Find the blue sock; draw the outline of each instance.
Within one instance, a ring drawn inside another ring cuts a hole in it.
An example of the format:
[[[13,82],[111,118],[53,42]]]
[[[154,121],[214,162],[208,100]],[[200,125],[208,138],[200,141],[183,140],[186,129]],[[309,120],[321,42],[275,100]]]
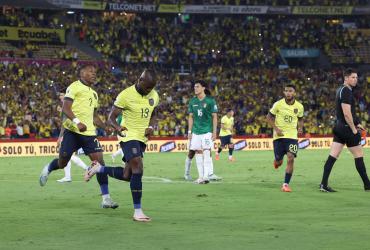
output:
[[[229,156],[232,156],[234,148],[229,148]]]
[[[108,181],[108,176],[106,174],[102,173],[97,173],[96,176],[98,182],[100,186],[102,196],[103,195],[109,194]]]
[[[283,182],[289,184],[290,181],[292,176],[292,173],[285,173],[285,182]]]
[[[120,167],[114,167],[102,166],[100,173],[103,173],[108,175],[113,178],[120,180],[124,180],[124,174],[123,176],[124,168]]]
[[[130,186],[133,200],[134,208],[137,209],[141,208],[142,187],[142,174],[132,174],[130,182]]]
[[[59,169],[58,161],[57,157],[56,159],[52,160],[48,167],[48,169],[49,173],[55,170]]]

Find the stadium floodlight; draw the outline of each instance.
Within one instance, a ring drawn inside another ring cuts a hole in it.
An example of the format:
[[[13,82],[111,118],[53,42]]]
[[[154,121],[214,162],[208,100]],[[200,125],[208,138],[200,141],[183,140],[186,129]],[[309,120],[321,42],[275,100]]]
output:
[[[68,13],[66,14],[70,14],[71,15],[75,13],[74,11],[70,10],[66,12]]]

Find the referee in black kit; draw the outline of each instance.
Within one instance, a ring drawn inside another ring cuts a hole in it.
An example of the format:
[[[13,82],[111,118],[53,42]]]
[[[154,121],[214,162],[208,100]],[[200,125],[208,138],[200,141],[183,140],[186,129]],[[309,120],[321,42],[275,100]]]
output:
[[[336,123],[333,130],[334,138],[330,150],[329,156],[324,166],[324,170],[321,184],[320,185],[320,191],[325,192],[336,192],[328,186],[328,179],[333,166],[340,154],[345,144],[346,145],[354,158],[356,168],[363,182],[365,191],[370,191],[370,183],[367,175],[363,157],[363,150],[361,144],[361,130],[365,130],[360,123],[360,121],[355,114],[355,101],[353,95],[352,90],[357,84],[358,79],[357,72],[350,68],[349,68],[344,71],[344,82],[342,86],[337,89],[336,96]]]

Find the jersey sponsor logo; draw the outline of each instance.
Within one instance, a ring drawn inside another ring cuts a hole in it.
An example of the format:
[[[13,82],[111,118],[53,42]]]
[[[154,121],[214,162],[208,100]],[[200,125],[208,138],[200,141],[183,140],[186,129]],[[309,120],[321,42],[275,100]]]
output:
[[[199,104],[194,104],[193,107],[197,107],[198,105]]]
[[[234,143],[234,150],[237,150],[235,151],[241,150],[247,147],[247,143],[246,140],[239,140],[241,141],[236,141],[238,142]]]
[[[171,141],[166,143],[162,145],[161,144],[160,151],[161,152],[170,152],[176,148],[176,144],[175,141]]]
[[[300,141],[299,140],[298,147],[299,149],[303,149],[307,148],[310,144],[310,140],[309,139],[305,139]]]
[[[152,106],[154,105],[154,100],[155,99],[151,98],[149,100],[149,105]]]
[[[206,108],[207,106],[206,102],[205,104],[204,102],[203,107]]]
[[[295,114],[299,113],[298,112],[298,108],[295,108],[294,111]]]

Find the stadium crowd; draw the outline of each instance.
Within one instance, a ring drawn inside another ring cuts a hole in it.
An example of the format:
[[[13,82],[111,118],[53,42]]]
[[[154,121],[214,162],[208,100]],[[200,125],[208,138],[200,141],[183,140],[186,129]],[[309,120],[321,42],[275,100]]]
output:
[[[349,31],[352,27],[365,28],[370,28],[370,17],[357,18],[346,21],[352,25],[345,27],[339,22],[327,20],[327,18],[285,17],[263,17],[225,16],[221,18],[214,16],[195,16],[185,22],[180,18],[172,16],[128,15],[95,15],[93,16],[85,16],[84,22],[77,26],[76,30],[85,34],[84,38],[98,51],[107,57],[112,57],[126,63],[145,62],[153,62],[172,66],[185,65],[200,65],[218,63],[225,65],[247,65],[251,67],[272,67],[281,64],[280,48],[317,48],[330,55],[332,49],[350,49],[356,46],[370,46],[370,40],[359,33]],[[356,63],[361,63],[361,56],[353,58]]]
[[[229,108],[235,109],[236,135],[266,136],[272,132],[266,123],[265,116],[273,102],[282,97],[282,88],[284,83],[291,82],[297,86],[298,98],[305,106],[305,133],[312,134],[330,134],[334,112],[333,101],[335,94],[335,90],[342,81],[341,70],[311,70],[291,69],[283,70],[263,68],[251,69],[240,67],[226,69],[221,66],[214,66],[197,72],[193,75],[183,77],[177,74],[158,70],[159,79],[158,90],[162,99],[158,109],[158,119],[155,129],[155,135],[168,136],[174,135],[179,136],[184,135],[186,131],[187,104],[193,93],[191,79],[204,79],[210,83],[212,93],[216,98],[220,108],[220,116]],[[58,136],[61,125],[61,103],[58,97],[60,92],[64,92],[68,84],[76,79],[76,63],[45,64],[25,62],[12,63],[3,61],[0,65],[0,85],[2,93],[0,97],[0,137],[5,138],[20,138],[35,137],[46,138]],[[100,104],[99,112],[103,120],[105,120],[117,95],[121,90],[135,82],[144,67],[129,66],[122,68],[113,67],[107,64],[99,64],[98,69],[98,83],[94,87],[99,95]],[[363,125],[370,127],[370,101],[370,72],[360,74],[360,87],[362,91],[355,92]],[[104,135],[104,131],[98,130],[98,135]]]

